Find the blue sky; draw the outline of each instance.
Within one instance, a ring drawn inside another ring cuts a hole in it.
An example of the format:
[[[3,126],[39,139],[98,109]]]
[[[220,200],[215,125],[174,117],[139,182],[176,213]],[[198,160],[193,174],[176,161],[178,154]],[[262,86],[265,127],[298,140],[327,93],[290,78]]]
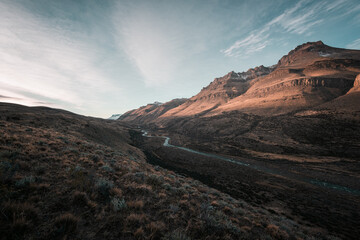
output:
[[[233,70],[239,72],[260,65],[270,66],[277,63],[280,57],[304,42],[321,40],[326,44],[334,47],[360,49],[360,4],[358,0],[320,0],[316,1],[304,0],[299,1],[275,0],[228,1],[224,0],[173,1],[169,0],[158,1],[62,0],[0,0],[0,101],[13,102],[32,106],[41,105],[65,109],[81,114],[102,117],[107,117],[114,113],[120,113],[156,101],[165,102],[175,98],[190,97],[196,94],[216,77],[220,77]]]

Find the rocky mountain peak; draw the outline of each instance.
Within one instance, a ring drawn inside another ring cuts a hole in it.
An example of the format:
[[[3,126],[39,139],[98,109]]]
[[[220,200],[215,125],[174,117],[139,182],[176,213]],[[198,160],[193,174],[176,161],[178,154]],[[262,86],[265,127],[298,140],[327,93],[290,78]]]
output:
[[[330,56],[333,50],[333,48],[326,45],[321,41],[316,41],[318,42],[309,42],[302,44],[298,46],[294,49],[289,52],[288,54],[283,56],[278,62],[277,66],[286,66],[294,64],[294,63],[306,58],[308,59],[311,58],[310,55],[326,57],[326,56]]]

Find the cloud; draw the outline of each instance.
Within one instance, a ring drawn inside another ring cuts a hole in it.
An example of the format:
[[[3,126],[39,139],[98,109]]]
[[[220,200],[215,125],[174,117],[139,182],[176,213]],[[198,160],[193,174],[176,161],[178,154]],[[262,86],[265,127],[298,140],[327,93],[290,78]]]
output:
[[[187,63],[189,58],[202,52],[206,51],[210,43],[215,40],[213,36],[221,36],[223,25],[216,21],[215,17],[212,17],[214,9],[216,5],[210,2],[200,8],[199,5],[193,2],[171,1],[171,3],[166,1],[152,1],[128,2],[119,2],[113,16],[113,20],[116,31],[115,34],[118,44],[119,50],[125,53],[137,70],[147,86],[157,87],[175,81],[180,72]]]
[[[357,39],[347,45],[346,47],[350,49],[360,49],[360,38],[358,39]]]
[[[260,31],[261,32],[256,31],[252,32],[249,36],[244,39],[235,42],[232,46],[227,49],[221,51],[227,56],[234,56],[245,55],[245,56],[255,52],[261,51],[262,49],[266,47],[269,42],[268,38],[270,34],[266,34],[264,30]]]
[[[40,101],[36,100],[38,99],[31,98],[15,92],[2,89],[0,89],[0,102],[15,103],[30,106],[50,106],[58,108],[59,108],[63,107],[52,103]]]
[[[169,82],[173,77],[176,72],[183,57],[183,41],[181,29],[177,28],[178,24],[174,21],[174,17],[166,11],[162,12],[161,9],[157,9],[153,5],[145,2],[134,5],[130,4],[125,6],[123,3],[119,3],[117,10],[114,16],[114,24],[117,30],[116,34],[120,50],[123,50],[142,76],[147,86],[158,86]]]
[[[91,97],[95,97],[97,91],[106,91],[113,88],[102,72],[96,67],[96,54],[93,47],[82,41],[76,39],[73,32],[67,30],[61,26],[47,24],[46,22],[37,15],[31,13],[21,5],[8,1],[0,2],[0,79],[3,90],[11,90],[9,96],[15,96],[15,94],[21,94],[20,98],[25,100],[25,102],[33,104],[42,102],[47,99],[46,104],[53,102],[59,102],[80,109],[86,104]]]
[[[283,11],[283,13],[275,17],[261,28],[253,31],[246,37],[237,41],[229,47],[220,51],[227,56],[242,56],[243,58],[247,57],[253,53],[261,51],[278,37],[271,36],[271,33],[274,29],[278,33],[299,35],[308,34],[314,27],[324,23],[326,18],[336,17],[335,11],[344,11],[351,6],[356,6],[353,2],[345,0],[339,0],[331,2],[327,1],[319,1],[301,0],[294,5],[294,6]],[[335,16],[328,16],[332,14]]]

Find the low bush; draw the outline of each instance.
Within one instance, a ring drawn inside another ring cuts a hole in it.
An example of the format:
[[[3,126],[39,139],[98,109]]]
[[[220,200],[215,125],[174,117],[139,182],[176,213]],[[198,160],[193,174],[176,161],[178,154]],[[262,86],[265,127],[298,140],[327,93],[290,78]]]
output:
[[[127,207],[127,205],[124,199],[120,199],[115,197],[113,199],[112,197],[111,203],[110,201],[112,207],[115,212],[119,211]]]
[[[29,186],[30,184],[35,182],[35,178],[31,175],[30,176],[26,176],[21,179],[17,181],[16,181],[15,185],[18,187],[22,187]]]
[[[55,220],[54,226],[55,226],[54,234],[56,235],[57,234],[61,236],[63,236],[72,233],[76,231],[79,219],[72,214],[70,213],[66,213],[57,217]]]
[[[101,178],[97,180],[95,186],[97,190],[101,197],[108,199],[110,194],[110,191],[114,186],[113,182],[105,179],[103,178]]]
[[[191,238],[187,236],[184,230],[178,229],[172,232],[168,232],[170,233],[164,234],[166,235],[162,237],[161,240],[191,240]]]

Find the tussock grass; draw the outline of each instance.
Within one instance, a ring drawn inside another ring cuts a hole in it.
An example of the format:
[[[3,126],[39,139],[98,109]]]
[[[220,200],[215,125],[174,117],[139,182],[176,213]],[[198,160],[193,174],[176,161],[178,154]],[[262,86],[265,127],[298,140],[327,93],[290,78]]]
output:
[[[47,125],[26,122],[22,124],[1,120],[0,137],[0,231],[1,239],[127,239],[162,239],[166,240],[213,239],[271,239],[302,238],[309,235],[326,236],[326,232],[299,225],[287,218],[281,219],[276,215],[240,200],[234,199],[201,183],[162,168],[147,164],[141,151],[126,143],[127,131],[113,122],[109,123],[112,131],[104,130],[108,123],[100,124],[95,120],[62,117],[68,120],[55,120]],[[124,142],[114,147],[103,143],[115,131],[119,131]],[[108,135],[101,136],[102,142],[94,141],[98,138],[88,129],[96,126]]]

